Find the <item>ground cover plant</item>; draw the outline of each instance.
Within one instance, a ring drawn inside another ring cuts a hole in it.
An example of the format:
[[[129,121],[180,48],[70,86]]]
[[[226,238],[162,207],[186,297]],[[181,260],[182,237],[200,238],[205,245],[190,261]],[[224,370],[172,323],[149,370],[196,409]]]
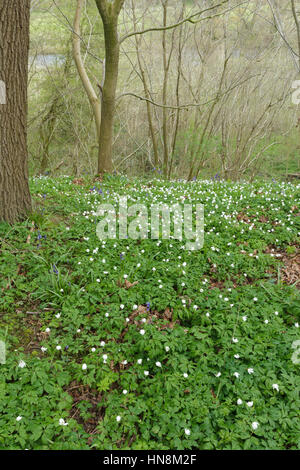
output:
[[[204,181],[162,181],[159,177],[150,179],[130,179],[120,176],[110,176],[103,179],[60,177],[41,177],[30,180],[35,209],[28,219],[13,226],[0,224],[1,259],[0,338],[6,345],[6,363],[0,365],[0,449],[296,449],[300,447],[299,413],[299,324],[300,304],[299,285],[300,185],[275,181],[248,183],[225,182],[215,178]],[[120,195],[128,196],[128,203],[202,203],[205,207],[205,242],[201,251],[184,250],[184,240],[99,240],[96,234],[98,204],[104,203],[116,204]]]

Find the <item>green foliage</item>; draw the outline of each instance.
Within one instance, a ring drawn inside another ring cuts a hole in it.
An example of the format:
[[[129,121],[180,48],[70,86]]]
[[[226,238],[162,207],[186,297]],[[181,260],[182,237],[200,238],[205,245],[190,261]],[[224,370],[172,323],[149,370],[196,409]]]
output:
[[[271,176],[275,178],[283,176],[290,173],[300,173],[299,143],[299,129],[297,128],[290,131],[288,135],[273,135],[271,139],[275,144],[265,150],[262,155],[263,159],[263,163],[261,167],[261,173],[267,176]],[[261,147],[267,147],[271,142],[265,139],[261,143]]]
[[[11,228],[4,224],[0,225],[2,280],[0,329],[7,345],[7,363],[0,366],[0,449],[295,449],[299,448],[299,365],[292,362],[293,344],[299,337],[299,290],[277,275],[283,264],[277,254],[295,255],[299,241],[300,223],[293,206],[299,205],[300,187],[289,183],[227,183],[215,180],[186,183],[157,180],[129,180],[123,177],[105,177],[102,183],[83,178],[82,184],[73,184],[71,178],[36,178],[31,181],[32,193],[42,215]],[[199,202],[205,204],[205,241],[203,249],[194,252],[183,249],[184,242],[173,240],[108,240],[104,243],[97,238],[95,210],[101,202],[116,204],[120,195],[128,195],[130,202],[150,203]],[[125,280],[134,285],[124,286]]]

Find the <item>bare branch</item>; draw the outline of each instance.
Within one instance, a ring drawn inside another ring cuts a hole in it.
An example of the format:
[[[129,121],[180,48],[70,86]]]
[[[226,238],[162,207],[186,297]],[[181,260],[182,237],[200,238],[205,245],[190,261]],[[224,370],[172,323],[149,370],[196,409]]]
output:
[[[272,2],[272,0],[267,0],[268,3],[272,12],[276,29],[280,35],[290,52],[296,68],[299,73],[300,69],[300,65],[298,65],[297,58],[299,59],[299,56],[294,50],[288,41],[286,37],[278,14],[275,7]]]
[[[118,100],[126,96],[131,96],[143,101],[146,101],[157,107],[162,108],[177,110],[180,109],[184,110],[193,107],[199,107],[204,106],[213,102],[217,99],[229,93],[234,89],[243,84],[247,81],[259,75],[260,74],[256,74],[251,76],[229,88],[224,92],[219,94],[213,98],[207,101],[199,103],[192,103],[184,104],[180,106],[176,106],[166,105],[159,103],[157,103],[150,99],[136,94],[137,93],[129,92],[123,93],[117,97],[117,101]]]
[[[91,83],[85,68],[83,60],[82,60],[80,44],[80,22],[82,9],[86,0],[77,0],[77,6],[74,21],[73,48],[73,55],[76,66],[83,85],[87,94],[89,100],[94,114],[98,141],[100,135],[101,113],[101,107],[100,100],[97,95]]]
[[[134,31],[123,36],[120,40],[120,45],[124,41],[130,37],[143,34],[154,31],[164,31],[176,28],[181,25],[187,22],[194,24],[204,20],[213,18],[222,15],[235,8],[235,6],[226,11],[216,15],[210,16],[196,20],[194,18],[201,15],[206,12],[220,7],[229,2],[229,0],[223,0],[222,2],[212,7],[207,8],[191,15],[174,24],[167,26],[149,28],[141,31]],[[245,1],[236,6],[239,6],[247,2]]]

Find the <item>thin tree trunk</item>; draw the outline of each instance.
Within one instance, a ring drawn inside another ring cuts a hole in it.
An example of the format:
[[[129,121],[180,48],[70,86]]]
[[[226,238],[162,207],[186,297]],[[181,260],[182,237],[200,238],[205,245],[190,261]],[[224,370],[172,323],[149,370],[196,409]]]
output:
[[[159,164],[159,158],[157,142],[156,137],[152,116],[152,111],[150,102],[146,101],[147,114],[149,131],[151,137],[153,150],[154,160],[154,165],[156,169]],[[140,72],[141,78],[143,84],[145,96],[147,100],[151,99],[151,98],[146,78],[145,70],[142,62],[140,50],[140,38],[137,36],[135,36],[136,51],[138,64]],[[131,5],[132,10],[133,14],[134,30],[137,31],[136,27],[137,21],[135,11],[134,0],[132,0]]]
[[[27,93],[28,71],[29,29],[30,0],[0,0],[0,79],[6,84],[6,104],[0,104],[0,219],[12,223],[25,217],[31,209],[31,200],[28,182],[27,126]]]
[[[41,141],[42,159],[41,157],[40,174],[44,174],[50,164],[50,147],[55,131],[61,108],[63,104],[64,96],[61,90],[56,88],[52,102],[50,108],[42,120],[39,130],[39,133]],[[66,61],[64,66],[63,75],[63,82],[61,83],[68,81],[70,73],[72,62],[72,54],[67,50],[66,57]]]
[[[81,53],[81,37],[80,22],[81,18],[82,10],[84,6],[85,0],[77,0],[77,4],[74,21],[73,47],[73,56],[77,70],[87,95],[93,112],[95,122],[97,138],[97,143],[99,143],[100,133],[101,111],[101,107],[100,100],[91,82],[87,73]]]
[[[162,129],[163,133],[163,173],[166,177],[168,173],[169,151],[168,127],[167,125],[168,115],[167,110],[164,106],[163,111],[163,125]],[[164,71],[163,88],[163,94],[162,99],[163,105],[167,105],[167,92],[168,78],[169,68],[168,66],[169,62],[167,56],[166,30],[164,30],[162,34],[163,36],[162,40],[163,54],[163,67]],[[167,16],[168,0],[163,1],[163,26],[166,27],[167,25]]]
[[[184,46],[183,41],[183,26],[181,25],[179,33],[178,48],[177,70],[176,89],[176,104],[178,108],[175,113],[174,126],[172,141],[170,157],[170,162],[168,172],[168,178],[170,179],[172,172],[177,140],[179,128],[180,118],[180,84],[182,68],[182,54]],[[184,18],[185,6],[183,3],[180,16],[180,20]]]

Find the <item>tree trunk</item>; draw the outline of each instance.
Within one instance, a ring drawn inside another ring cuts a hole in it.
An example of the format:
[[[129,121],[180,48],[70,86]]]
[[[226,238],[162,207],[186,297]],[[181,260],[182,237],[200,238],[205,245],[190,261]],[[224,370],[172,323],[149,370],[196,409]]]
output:
[[[97,143],[99,143],[100,133],[101,111],[101,105],[100,100],[89,78],[81,53],[81,34],[80,23],[82,11],[85,5],[85,0],[77,0],[77,6],[75,14],[74,23],[74,33],[72,38],[73,46],[73,56],[77,70],[85,90],[91,106],[93,113],[96,127]]]
[[[27,91],[28,69],[30,0],[0,0],[0,79],[6,84],[6,104],[0,104],[0,219],[12,223],[25,217],[31,209],[31,200],[28,182],[27,126]]]
[[[120,47],[118,35],[118,19],[125,0],[116,0],[112,1],[106,0],[96,0],[96,4],[102,20],[104,30],[105,48],[105,74],[102,92],[102,99],[101,118],[98,163],[98,173],[112,173],[112,153],[113,127],[115,111],[116,97],[116,92],[118,77],[119,63]]]
[[[119,46],[117,29],[118,23],[118,18],[113,17],[103,21],[105,41],[106,58],[105,59],[105,78],[102,91],[102,105],[101,114],[100,137],[99,144],[98,167],[98,173],[112,172],[112,152],[113,126],[115,111],[115,103],[117,82],[118,78],[119,56]]]
[[[163,109],[163,124],[162,128],[163,134],[163,173],[166,178],[168,174],[169,156],[168,116],[167,108],[165,106]],[[170,60],[170,56],[168,57],[167,51],[166,30],[164,30],[162,34],[163,62],[163,68],[164,72],[163,85],[162,101],[164,106],[168,105],[167,104],[167,93],[168,79]],[[168,0],[163,1],[163,26],[166,27],[167,25]]]

